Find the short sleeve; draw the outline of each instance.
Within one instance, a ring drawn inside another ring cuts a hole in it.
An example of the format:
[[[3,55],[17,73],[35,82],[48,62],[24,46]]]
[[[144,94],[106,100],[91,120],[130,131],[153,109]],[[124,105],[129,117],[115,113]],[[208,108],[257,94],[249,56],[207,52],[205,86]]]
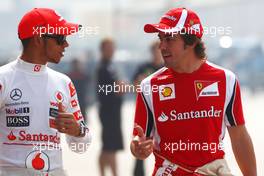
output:
[[[81,126],[85,126],[86,128],[86,132],[84,137],[75,137],[67,135],[66,140],[71,150],[78,153],[82,153],[86,151],[91,142],[91,135],[90,131],[86,125],[79,105],[77,93],[74,85],[71,80],[67,85],[67,89],[69,90],[69,100],[68,105],[67,112],[72,113],[75,119]],[[84,147],[78,148],[76,144],[81,144],[86,147]],[[76,147],[73,147],[74,146]]]
[[[144,133],[146,137],[151,137],[152,132],[154,125],[153,114],[145,98],[143,93],[138,91],[136,101],[136,105],[134,121],[134,125],[138,125],[142,128]],[[134,130],[133,133],[134,137],[135,136],[137,135],[137,131]]]
[[[236,126],[245,124],[244,116],[243,113],[243,109],[242,104],[240,87],[239,83],[237,79],[236,78],[234,84],[232,87],[232,92],[229,103],[228,104],[226,108],[226,114],[225,112],[226,121],[226,125],[229,126]]]

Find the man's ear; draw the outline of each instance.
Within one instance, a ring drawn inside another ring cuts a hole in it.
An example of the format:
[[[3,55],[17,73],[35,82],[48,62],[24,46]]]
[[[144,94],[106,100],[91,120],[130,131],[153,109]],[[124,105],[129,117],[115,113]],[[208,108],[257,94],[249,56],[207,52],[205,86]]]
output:
[[[39,46],[44,45],[44,41],[42,37],[38,35],[34,35],[32,39],[32,41],[31,41],[34,46]]]
[[[184,43],[184,49],[186,49],[191,48],[191,49],[195,48],[195,47],[197,43],[197,42],[192,43],[194,44],[188,44]]]

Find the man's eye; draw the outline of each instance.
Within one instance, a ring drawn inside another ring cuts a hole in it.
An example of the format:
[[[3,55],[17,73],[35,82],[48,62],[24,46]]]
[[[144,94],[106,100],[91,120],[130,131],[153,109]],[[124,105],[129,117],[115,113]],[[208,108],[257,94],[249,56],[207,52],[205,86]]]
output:
[[[167,37],[164,39],[168,42],[171,41],[171,37]]]
[[[167,42],[169,42],[173,40],[173,38],[169,36],[164,38],[166,41]]]

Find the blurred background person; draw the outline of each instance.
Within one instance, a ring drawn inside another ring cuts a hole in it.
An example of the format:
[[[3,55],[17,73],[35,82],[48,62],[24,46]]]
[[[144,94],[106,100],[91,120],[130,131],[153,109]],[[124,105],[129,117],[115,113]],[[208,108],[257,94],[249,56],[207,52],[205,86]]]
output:
[[[133,77],[134,86],[137,87],[144,78],[145,78],[159,69],[163,66],[163,61],[161,53],[159,47],[160,42],[158,41],[156,41],[152,43],[150,47],[151,56],[151,60],[140,65],[137,69]],[[145,176],[144,161],[142,160],[138,160],[137,158],[133,172],[133,175],[136,176]]]
[[[135,86],[140,84],[141,81],[149,75],[153,73],[159,69],[163,66],[163,61],[161,53],[159,47],[159,41],[156,41],[152,43],[150,48],[151,54],[151,60],[150,62],[146,62],[139,66],[136,71],[135,75],[133,77],[134,84]]]
[[[123,149],[123,142],[121,130],[121,108],[123,100],[122,99],[122,93],[118,92],[110,91],[112,92],[107,93],[104,91],[99,90],[99,87],[103,87],[110,86],[113,91],[114,87],[114,84],[118,84],[122,82],[119,77],[118,71],[114,66],[112,62],[113,57],[115,50],[115,45],[113,40],[109,38],[104,38],[100,44],[101,58],[97,72],[97,88],[99,108],[99,118],[101,123],[102,129],[102,150],[99,159],[99,164],[101,176],[105,176],[105,168],[110,167],[113,176],[117,176],[117,161],[116,156],[116,152]]]
[[[90,81],[88,76],[85,72],[83,66],[81,62],[78,58],[73,58],[70,64],[71,67],[69,72],[68,75],[72,80],[78,93],[79,106],[80,106],[82,113],[86,122],[87,122],[86,110],[88,105],[88,103],[87,99],[88,99],[87,95],[88,91],[88,87],[89,81]]]

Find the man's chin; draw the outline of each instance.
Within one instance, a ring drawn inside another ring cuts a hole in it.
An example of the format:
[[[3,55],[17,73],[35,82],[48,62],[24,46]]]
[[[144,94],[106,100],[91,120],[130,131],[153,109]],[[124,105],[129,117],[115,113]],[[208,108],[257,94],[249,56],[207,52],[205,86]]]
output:
[[[164,64],[165,67],[170,68],[171,68],[171,64],[170,64],[165,61]]]
[[[60,62],[61,58],[53,58],[55,59],[50,59],[49,63],[50,62],[51,63],[58,64]]]

